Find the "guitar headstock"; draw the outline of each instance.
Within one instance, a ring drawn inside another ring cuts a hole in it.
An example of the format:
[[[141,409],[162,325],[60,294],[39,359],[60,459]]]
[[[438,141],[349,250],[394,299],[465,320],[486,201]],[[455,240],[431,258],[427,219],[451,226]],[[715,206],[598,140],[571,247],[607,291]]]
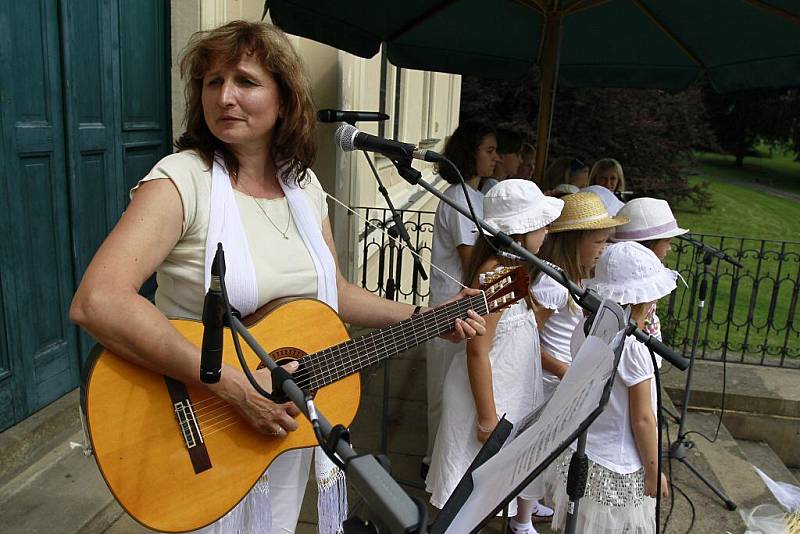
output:
[[[529,289],[529,275],[526,269],[520,266],[512,267],[500,266],[496,270],[479,274],[480,289],[485,293],[489,313],[497,312],[513,304],[527,296]]]

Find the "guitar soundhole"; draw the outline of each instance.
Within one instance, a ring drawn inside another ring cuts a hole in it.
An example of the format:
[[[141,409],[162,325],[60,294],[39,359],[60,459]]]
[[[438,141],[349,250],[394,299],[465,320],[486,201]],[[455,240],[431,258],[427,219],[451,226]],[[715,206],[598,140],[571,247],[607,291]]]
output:
[[[310,375],[309,370],[302,364],[302,358],[307,355],[303,350],[293,347],[283,347],[273,351],[269,354],[278,365],[283,365],[296,360],[301,361],[300,366],[293,374],[296,382],[304,392],[310,393],[313,397],[316,392],[308,387],[310,383]],[[279,402],[285,402],[289,400],[286,396],[282,396]],[[257,369],[265,368],[263,362],[258,365]]]

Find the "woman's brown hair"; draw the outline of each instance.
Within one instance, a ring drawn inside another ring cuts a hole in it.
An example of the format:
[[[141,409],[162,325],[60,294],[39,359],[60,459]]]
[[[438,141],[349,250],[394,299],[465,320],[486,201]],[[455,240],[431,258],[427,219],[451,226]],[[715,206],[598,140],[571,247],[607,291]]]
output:
[[[186,80],[185,93],[186,106],[185,115],[186,130],[176,142],[176,148],[182,151],[192,149],[198,151],[207,165],[211,168],[215,152],[220,152],[229,173],[236,178],[240,165],[235,155],[218,139],[213,135],[205,122],[202,105],[203,78],[210,67],[219,60],[226,66],[236,64],[246,55],[253,55],[265,69],[272,74],[278,86],[283,112],[275,127],[271,146],[266,148],[277,166],[287,165],[284,181],[299,183],[315,159],[317,148],[314,108],[307,79],[303,71],[302,62],[284,33],[270,24],[242,21],[233,21],[218,28],[195,33],[183,53],[180,62],[181,77]]]

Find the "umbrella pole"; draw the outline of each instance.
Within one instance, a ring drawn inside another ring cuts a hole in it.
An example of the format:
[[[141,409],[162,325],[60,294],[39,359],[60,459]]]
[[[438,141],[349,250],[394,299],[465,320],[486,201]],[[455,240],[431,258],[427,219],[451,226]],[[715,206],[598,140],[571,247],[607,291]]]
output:
[[[554,10],[545,12],[545,24],[540,61],[541,78],[537,124],[536,153],[534,172],[534,181],[541,186],[546,167],[548,154],[549,142],[556,86],[557,85],[559,57],[563,12]]]

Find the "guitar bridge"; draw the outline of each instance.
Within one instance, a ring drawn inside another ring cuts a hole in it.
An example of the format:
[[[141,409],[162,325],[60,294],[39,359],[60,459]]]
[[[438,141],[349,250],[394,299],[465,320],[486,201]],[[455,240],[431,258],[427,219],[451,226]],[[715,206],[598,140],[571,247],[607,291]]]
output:
[[[198,443],[203,443],[203,438],[190,401],[187,399],[184,401],[180,401],[173,403],[174,411],[178,422],[186,445],[188,449],[195,447]]]

